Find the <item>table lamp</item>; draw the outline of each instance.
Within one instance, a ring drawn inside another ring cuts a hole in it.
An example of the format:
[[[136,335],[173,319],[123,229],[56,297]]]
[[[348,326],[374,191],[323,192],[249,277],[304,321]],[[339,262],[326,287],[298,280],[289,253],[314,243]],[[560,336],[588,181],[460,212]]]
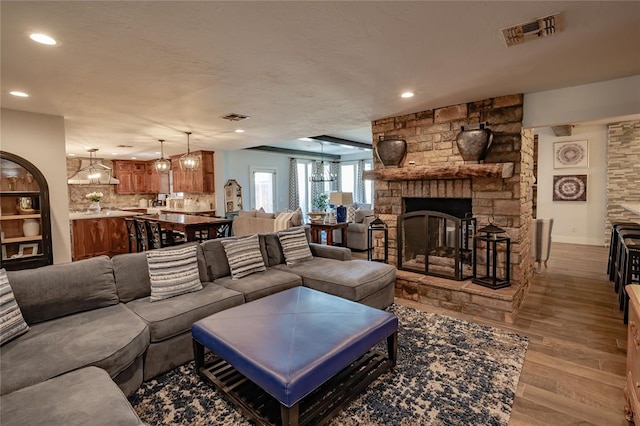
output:
[[[346,205],[353,204],[353,198],[351,192],[330,192],[329,203],[330,204],[336,207],[337,223],[346,222],[347,216],[347,210]]]

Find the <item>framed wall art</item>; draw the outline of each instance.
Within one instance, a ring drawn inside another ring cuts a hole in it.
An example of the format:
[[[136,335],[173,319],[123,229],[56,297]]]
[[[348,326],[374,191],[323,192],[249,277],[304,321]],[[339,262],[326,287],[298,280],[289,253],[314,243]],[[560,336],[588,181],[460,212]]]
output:
[[[554,144],[554,169],[576,167],[588,167],[588,140],[580,140],[578,141],[556,142]]]
[[[561,176],[553,176],[553,201],[587,201],[587,175],[563,175]]]

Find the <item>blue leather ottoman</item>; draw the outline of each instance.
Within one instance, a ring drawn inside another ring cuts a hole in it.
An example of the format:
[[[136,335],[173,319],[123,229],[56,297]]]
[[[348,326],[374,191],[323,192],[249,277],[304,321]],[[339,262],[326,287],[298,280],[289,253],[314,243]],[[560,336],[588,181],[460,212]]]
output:
[[[313,423],[336,415],[342,407],[382,373],[390,369],[396,363],[398,319],[393,314],[304,287],[297,287],[219,312],[195,323],[192,327],[196,365],[199,374],[213,383],[238,405],[241,410],[258,424],[278,424],[295,425],[314,419]],[[388,356],[371,349],[386,338]],[[205,365],[204,358],[205,347],[215,355],[214,360]]]

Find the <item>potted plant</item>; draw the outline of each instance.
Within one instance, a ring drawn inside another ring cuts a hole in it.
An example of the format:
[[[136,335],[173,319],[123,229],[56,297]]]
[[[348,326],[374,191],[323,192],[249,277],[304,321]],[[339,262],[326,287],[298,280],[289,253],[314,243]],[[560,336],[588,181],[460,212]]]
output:
[[[326,193],[322,193],[313,198],[312,203],[312,208],[314,212],[325,212],[328,206],[328,196]]]

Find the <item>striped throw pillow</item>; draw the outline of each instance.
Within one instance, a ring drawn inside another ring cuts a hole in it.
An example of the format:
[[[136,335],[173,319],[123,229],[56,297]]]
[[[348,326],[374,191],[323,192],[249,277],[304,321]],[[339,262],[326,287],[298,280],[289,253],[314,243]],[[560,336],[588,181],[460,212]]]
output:
[[[0,269],[0,346],[19,336],[27,332],[29,328],[23,317],[20,309],[16,301],[11,287],[8,280],[5,269]]]
[[[248,236],[221,240],[230,268],[232,279],[236,280],[256,272],[265,271],[266,267],[260,249],[259,238],[257,234],[253,234]]]
[[[301,227],[291,230],[278,232],[278,235],[283,251],[286,262],[288,265],[312,259],[313,258],[306,235],[305,229]]]
[[[157,250],[147,251],[146,254],[151,285],[151,290],[150,301],[153,302],[200,290],[203,288],[199,278],[199,272],[197,262],[197,245],[189,245],[189,246],[166,250]]]

